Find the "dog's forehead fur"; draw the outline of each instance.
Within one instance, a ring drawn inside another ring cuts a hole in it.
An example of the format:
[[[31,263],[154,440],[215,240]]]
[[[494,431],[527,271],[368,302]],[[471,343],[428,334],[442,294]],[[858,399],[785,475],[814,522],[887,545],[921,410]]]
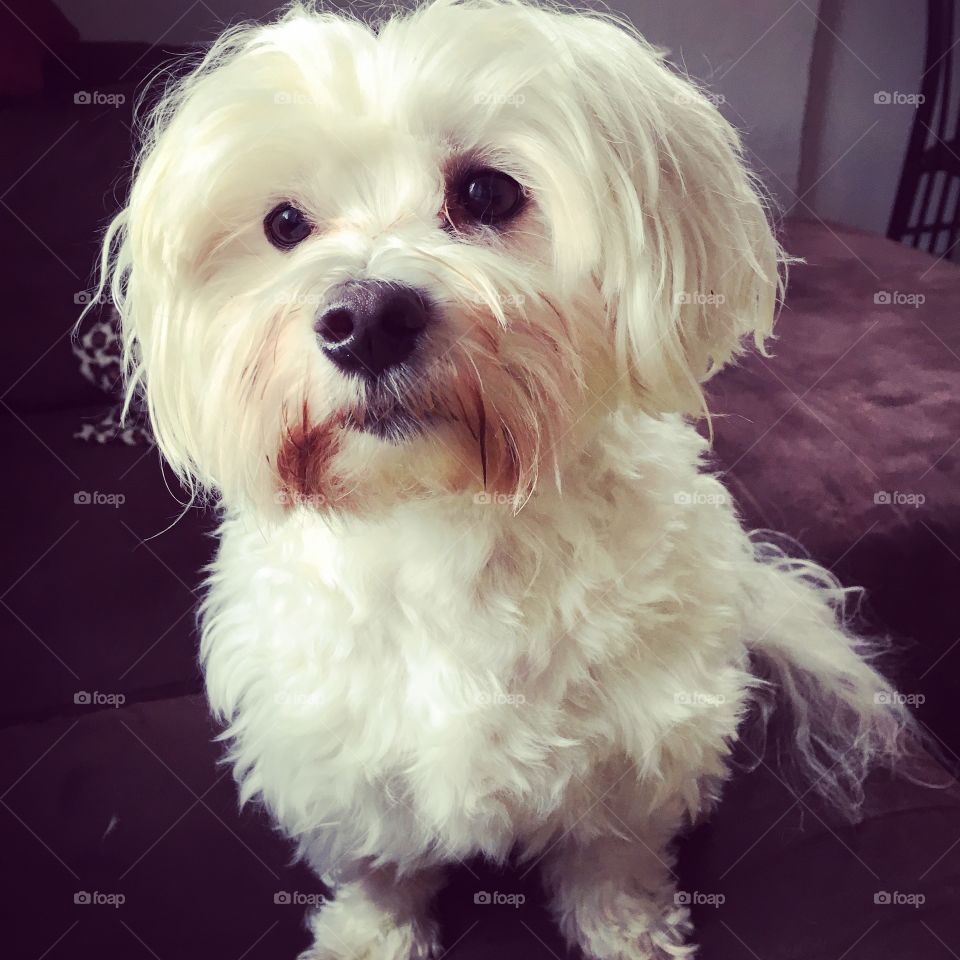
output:
[[[497,107],[518,105],[517,96],[533,94],[539,107],[554,112],[558,93],[571,81],[575,55],[565,40],[565,21],[536,8],[498,4],[483,8],[441,3],[423,7],[410,16],[396,16],[377,28],[333,16],[312,16],[307,22],[292,20],[268,29],[247,52],[256,57],[274,57],[286,60],[286,68],[278,64],[271,73],[286,70],[292,90],[347,117],[374,116],[417,132],[432,132],[453,122],[468,128],[501,111]]]
[[[386,223],[407,214],[435,217],[443,199],[444,176],[459,158],[504,169],[530,188],[532,195],[551,207],[551,218],[561,225],[579,210],[579,244],[588,247],[594,219],[583,214],[596,202],[588,195],[596,177],[589,171],[590,145],[582,139],[588,107],[574,82],[579,68],[563,32],[563,20],[524,6],[478,9],[439,4],[387,22],[378,30],[337,16],[303,15],[263,29],[246,43],[214,50],[175,115],[172,124],[190,128],[193,142],[206,150],[193,152],[182,172],[204,180],[215,197],[218,181],[228,180],[241,163],[258,167],[262,180],[249,180],[249,202],[263,204],[263,193],[296,195],[311,203],[311,213],[321,219],[375,213]],[[230,183],[230,202],[235,203],[238,184]]]

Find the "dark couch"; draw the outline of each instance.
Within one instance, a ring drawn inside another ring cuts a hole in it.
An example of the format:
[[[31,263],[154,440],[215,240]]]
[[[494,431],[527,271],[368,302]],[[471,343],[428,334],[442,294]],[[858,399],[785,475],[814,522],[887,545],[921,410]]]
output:
[[[212,517],[192,508],[183,513],[152,447],[83,443],[73,434],[106,403],[103,393],[80,377],[68,337],[96,254],[95,235],[117,203],[129,150],[131,86],[100,87],[127,97],[121,108],[75,103],[69,77],[44,97],[7,104],[0,112],[0,207],[7,332],[0,368],[4,527],[0,605],[9,666],[0,703],[1,956],[24,960],[100,957],[247,960],[292,957],[307,943],[300,916],[320,887],[304,869],[290,866],[290,848],[254,807],[238,814],[234,788],[200,692],[194,617],[202,568],[212,553]],[[860,613],[864,629],[892,634],[898,645],[886,668],[919,704],[917,715],[948,763],[960,748],[954,705],[958,698],[960,529],[958,388],[960,384],[960,270],[878,238],[819,224],[789,223],[786,248],[808,262],[795,267],[772,358],[753,357],[719,377],[712,389],[717,461],[750,524],[788,533],[847,583],[868,587]],[[960,792],[876,776],[863,824],[843,826],[785,784],[771,746],[764,761],[738,772],[716,816],[684,840],[679,885],[692,896],[703,960],[885,960],[956,957],[960,949]],[[451,958],[556,957],[564,952],[538,898],[536,876],[469,863],[455,872],[438,905]],[[476,893],[495,890],[527,896],[523,908],[475,904]]]

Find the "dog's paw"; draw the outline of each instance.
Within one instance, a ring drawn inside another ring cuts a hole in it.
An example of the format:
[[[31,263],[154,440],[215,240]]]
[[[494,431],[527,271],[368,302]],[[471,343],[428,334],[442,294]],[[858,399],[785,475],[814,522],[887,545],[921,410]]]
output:
[[[618,901],[615,908],[602,911],[593,917],[580,915],[579,941],[585,956],[592,960],[688,960],[696,955],[696,945],[686,941],[692,930],[688,909],[684,906],[673,905],[658,907],[647,898],[624,895]]]
[[[309,927],[315,938],[313,946],[299,956],[298,960],[435,960],[441,953],[438,927],[433,921],[424,919],[411,919],[399,922],[370,903],[342,903],[335,901],[327,904],[309,919]]]

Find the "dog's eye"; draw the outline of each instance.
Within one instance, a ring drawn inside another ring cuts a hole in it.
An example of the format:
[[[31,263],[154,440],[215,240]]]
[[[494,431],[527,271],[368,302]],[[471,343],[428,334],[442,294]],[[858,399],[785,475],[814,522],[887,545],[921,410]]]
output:
[[[313,225],[302,211],[288,202],[284,202],[275,207],[266,217],[264,221],[264,230],[267,237],[273,245],[284,250],[294,247],[306,238],[312,231]]]
[[[483,225],[494,225],[505,221],[514,215],[521,207],[525,198],[523,189],[517,181],[503,172],[489,169],[485,169],[469,173],[462,182],[459,199],[459,205],[470,218]]]

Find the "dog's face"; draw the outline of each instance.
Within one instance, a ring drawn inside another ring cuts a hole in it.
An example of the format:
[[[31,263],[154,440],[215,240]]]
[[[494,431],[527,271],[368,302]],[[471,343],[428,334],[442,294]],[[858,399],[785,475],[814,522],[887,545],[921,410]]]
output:
[[[302,502],[319,510],[369,510],[400,499],[487,489],[523,501],[539,480],[560,476],[598,417],[628,402],[653,413],[698,410],[701,381],[733,354],[744,334],[769,332],[778,288],[777,246],[739,153],[737,136],[709,102],[637,37],[600,17],[560,14],[514,3],[439,1],[373,31],[355,21],[296,9],[278,24],[229,34],[155,112],[128,205],[112,230],[113,284],[136,388],[145,388],[157,442],[176,470],[234,503],[265,510]]]

